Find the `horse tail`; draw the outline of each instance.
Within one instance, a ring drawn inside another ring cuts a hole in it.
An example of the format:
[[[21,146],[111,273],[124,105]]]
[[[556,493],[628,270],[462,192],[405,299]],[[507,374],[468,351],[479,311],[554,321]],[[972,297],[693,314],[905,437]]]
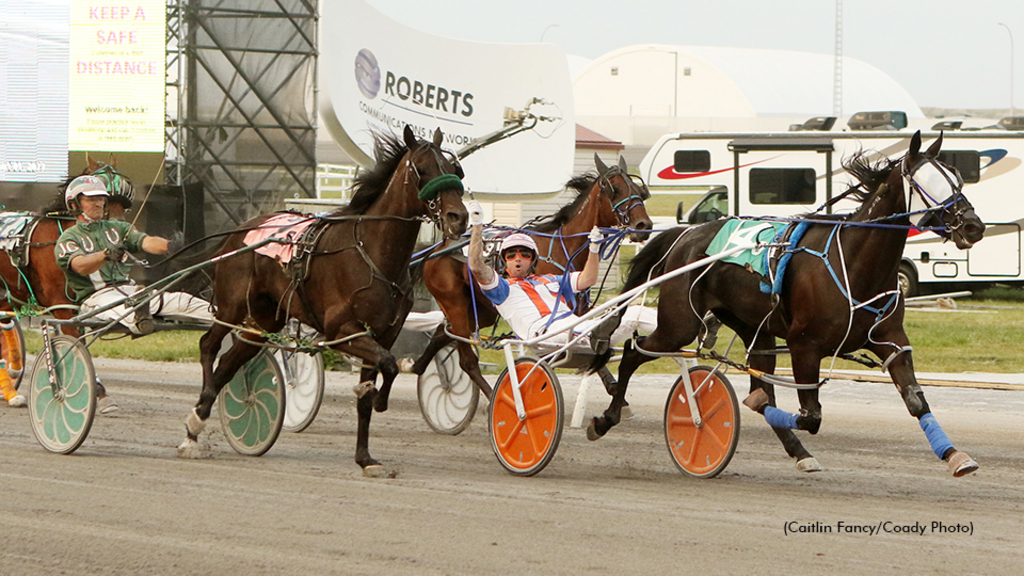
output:
[[[626,281],[622,291],[625,292],[665,273],[665,257],[672,247],[676,244],[677,240],[688,228],[684,227],[676,227],[659,234],[649,241],[632,259]]]
[[[649,241],[631,261],[628,275],[622,292],[626,292],[650,280],[665,273],[665,256],[675,245],[678,238],[688,229],[684,227],[677,227],[661,233]],[[596,372],[605,366],[610,359],[612,354],[610,339],[613,332],[619,326],[624,310],[607,318],[591,331],[591,344],[595,354],[586,370],[588,374]]]

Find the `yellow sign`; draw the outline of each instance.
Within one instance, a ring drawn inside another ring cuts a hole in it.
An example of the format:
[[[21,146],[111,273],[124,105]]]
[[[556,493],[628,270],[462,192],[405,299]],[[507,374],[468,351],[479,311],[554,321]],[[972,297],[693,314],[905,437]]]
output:
[[[131,0],[106,2],[81,0],[72,0],[71,9],[69,105],[69,149],[76,151],[111,151],[162,152],[164,148],[165,97],[165,49],[166,9],[165,0]]]

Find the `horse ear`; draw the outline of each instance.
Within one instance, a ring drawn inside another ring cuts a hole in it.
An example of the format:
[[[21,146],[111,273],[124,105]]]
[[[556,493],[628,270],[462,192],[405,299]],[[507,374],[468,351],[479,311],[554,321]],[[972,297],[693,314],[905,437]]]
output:
[[[443,141],[443,136],[440,128],[438,127],[435,131],[433,138],[433,143],[435,147],[440,147]]]
[[[626,161],[624,157],[620,155],[618,165],[623,174],[626,174],[628,171],[628,167]]]
[[[87,152],[87,157],[88,173],[93,173],[99,169],[99,163],[94,160],[90,157]]]
[[[594,155],[595,164],[598,170],[599,175],[603,175],[609,169],[603,162],[600,158],[596,151]]]
[[[907,164],[911,167],[917,164],[917,158],[919,157],[921,144],[921,134],[919,130],[914,133],[911,139],[908,151],[906,156],[907,160]]]
[[[404,141],[407,147],[410,149],[414,148],[417,143],[415,135],[410,125],[406,124],[403,133]]]
[[[943,133],[944,132],[940,131],[940,135],[938,139],[929,147],[925,154],[928,157],[934,158],[938,156],[941,146],[943,138]]]

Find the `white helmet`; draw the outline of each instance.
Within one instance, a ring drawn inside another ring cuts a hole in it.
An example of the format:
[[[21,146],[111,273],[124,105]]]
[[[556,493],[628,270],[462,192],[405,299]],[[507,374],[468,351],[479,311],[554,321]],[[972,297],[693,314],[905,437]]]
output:
[[[508,249],[515,247],[525,247],[531,249],[535,255],[538,253],[538,248],[534,240],[528,235],[521,233],[515,233],[504,238],[500,246],[499,253],[503,254]]]
[[[73,210],[77,208],[71,202],[76,200],[78,196],[83,194],[87,196],[109,196],[104,181],[95,176],[87,175],[83,175],[72,180],[65,189],[65,204],[69,210]]]

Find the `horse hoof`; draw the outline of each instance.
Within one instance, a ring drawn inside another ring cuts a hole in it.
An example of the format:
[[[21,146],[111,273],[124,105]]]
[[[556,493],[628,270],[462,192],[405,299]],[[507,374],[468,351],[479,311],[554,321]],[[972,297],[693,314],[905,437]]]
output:
[[[799,471],[809,473],[822,471],[822,467],[814,457],[808,457],[797,461],[796,466]]]
[[[373,478],[394,478],[397,476],[397,472],[393,471],[388,471],[383,465],[377,464],[369,465],[362,469],[364,477]]]
[[[415,364],[415,360],[410,357],[404,357],[399,359],[397,363],[400,373],[413,373],[413,368]]]
[[[592,420],[587,429],[587,439],[590,441],[595,441],[601,438],[604,435],[597,432],[595,424],[595,420]]]
[[[747,398],[743,400],[743,404],[755,412],[758,412],[769,403],[769,396],[763,389],[759,388],[749,394]]]
[[[177,454],[179,458],[190,459],[201,459],[209,457],[203,450],[196,441],[189,438],[186,438],[184,442],[177,447]]]
[[[634,417],[634,413],[629,405],[624,405],[621,409],[620,414],[620,418],[624,420],[632,419]]]
[[[958,478],[975,472],[980,466],[970,456],[963,452],[956,451],[948,458],[948,466],[953,476]]]

